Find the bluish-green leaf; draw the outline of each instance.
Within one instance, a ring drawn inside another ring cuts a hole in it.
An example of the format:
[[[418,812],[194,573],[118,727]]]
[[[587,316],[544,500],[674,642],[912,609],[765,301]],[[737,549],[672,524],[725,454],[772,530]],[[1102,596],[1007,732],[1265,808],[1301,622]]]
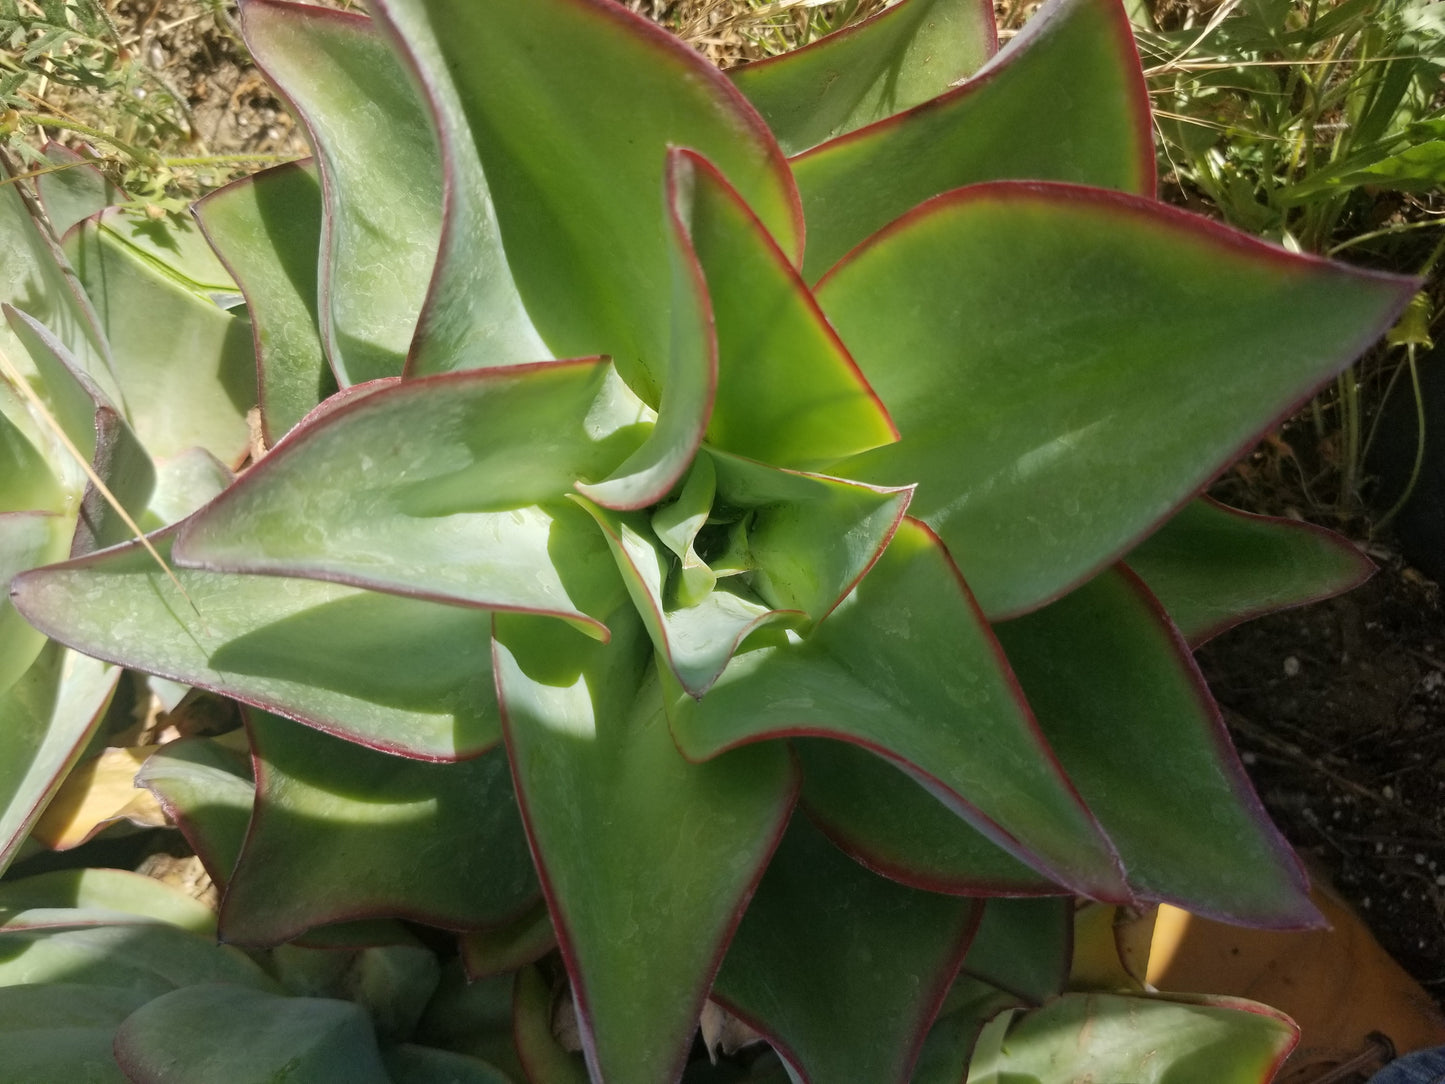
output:
[[[528,966],[516,973],[513,1000],[513,1029],[518,1057],[525,1070],[527,1080],[533,1084],[588,1084],[592,1079],[581,1056],[564,1049],[553,1032],[554,998],[552,989],[537,967]]]
[[[864,748],[843,742],[801,738],[793,743],[805,776],[801,800],[810,817],[846,852],[873,871],[919,889],[973,895],[1024,895],[1062,890],[1051,881],[1026,865],[990,839],[898,767]]]
[[[213,882],[224,891],[243,845],[254,804],[255,789],[248,758],[208,738],[188,737],[168,743],[147,758],[135,777],[136,786],[150,789],[202,863]]]
[[[186,684],[207,688],[372,746],[441,760],[474,755],[495,742],[499,733],[488,646],[490,614],[472,608],[447,606],[318,581],[174,570],[187,594],[183,595],[137,543],[17,577],[12,598],[25,617],[48,635],[101,658]],[[157,535],[152,542],[168,561],[172,535]]]
[[[45,643],[27,670],[0,694],[0,872],[9,864],[71,766],[80,758],[91,736],[95,733],[120,677],[120,670],[51,643]]]
[[[495,924],[520,915],[537,896],[537,885],[502,749],[460,762],[437,764],[381,753],[258,711],[247,718],[256,762],[257,799],[244,846],[228,885],[221,912],[221,934],[233,944],[277,944],[316,926],[358,918],[397,917],[453,929]]]
[[[383,1061],[393,1084],[514,1084],[511,1078],[481,1059],[462,1054],[407,1043],[388,1046],[382,1053]]]
[[[50,232],[41,228],[19,184],[11,182],[2,165],[0,169],[0,202],[0,264],[6,271],[0,287],[0,302],[9,302],[52,330],[108,394],[114,395],[116,386],[108,349],[100,332],[96,314]],[[0,326],[0,350],[28,376],[29,358],[7,327]]]
[[[801,232],[791,175],[763,122],[720,72],[682,42],[618,5],[600,0],[433,0],[406,4],[385,0],[374,8],[413,49],[430,82],[450,84],[440,122],[459,152],[471,144],[485,174],[510,265],[526,309],[549,347],[560,357],[607,353],[642,397],[655,404],[672,334],[667,304],[670,276],[663,177],[668,144],[690,147],[707,156],[727,175],[791,257],[801,253]],[[471,304],[472,296],[451,296],[450,304]]]
[[[352,13],[308,9],[271,0],[254,0],[243,7],[243,29],[249,49],[304,120],[316,152],[325,215],[318,287],[321,337],[338,381],[344,386],[402,373],[437,256],[441,227],[442,181],[439,154],[430,120],[406,68],[368,18]],[[377,153],[378,140],[385,136],[386,153]]]
[[[459,939],[460,956],[469,978],[473,979],[512,972],[537,961],[557,946],[557,940],[545,902],[539,899],[537,903],[516,919],[498,926],[465,932]]]
[[[478,147],[479,140],[459,93],[459,86],[444,57],[442,43],[454,30],[445,19],[433,21],[423,7],[414,3],[371,7],[420,87],[440,153],[443,189],[440,251],[407,365],[407,375],[430,375],[458,370],[537,362],[554,356],[538,334],[514,280]]]
[[[116,220],[120,209],[112,209],[79,225],[66,239],[66,250],[94,305],[112,349],[119,394],[106,387],[148,450],[158,458],[167,458],[199,445],[227,464],[237,463],[248,450],[246,413],[257,401],[251,329],[245,320],[216,306],[208,297],[125,240],[126,222]]]
[[[997,45],[992,6],[975,0],[904,0],[870,18],[796,50],[733,68],[728,74],[766,120],[785,151],[791,155],[942,95],[974,72],[995,52]]]
[[[508,743],[522,807],[573,988],[589,1063],[597,1080],[628,1084],[674,1081],[681,1070],[712,977],[726,942],[790,813],[796,790],[795,772],[782,745],[759,746],[697,766],[681,758],[669,733],[648,641],[639,619],[625,609],[609,618],[614,638],[603,646],[558,623],[516,615],[497,616],[496,664]]]
[[[291,163],[253,175],[212,193],[196,204],[195,211],[203,229],[243,291],[255,338],[262,433],[268,445],[273,444],[337,388],[321,340],[318,293],[318,265],[322,228],[322,199],[315,166]]]
[[[714,996],[767,1036],[806,1082],[867,1081],[871,1084],[903,1084],[960,963],[978,919],[979,904],[971,899],[920,892],[880,878],[848,860],[802,817],[794,819],[735,934],[714,986]]]
[[[1150,588],[1193,648],[1236,624],[1273,611],[1317,601],[1351,589],[1366,580],[1375,568],[1349,540],[1307,523],[1252,515],[1203,498],[1189,503],[1126,556],[1126,563]]]
[[[22,571],[63,559],[68,551],[75,524],[68,517],[48,512],[0,512],[0,587],[8,588],[9,580]],[[31,667],[46,639],[11,606],[7,589],[0,601],[0,696]],[[5,424],[0,420],[0,434]]]
[[[50,143],[45,148],[45,157],[51,164],[62,167],[45,172],[35,179],[36,187],[46,214],[57,236],[63,236],[77,223],[124,199],[126,195],[111,183],[105,175],[86,158],[60,143]]]
[[[435,1048],[446,1049],[481,1059],[507,1072],[520,1084],[526,1076],[518,1060],[517,1045],[513,1041],[513,998],[514,976],[509,974],[470,980],[458,959],[443,964],[439,986],[419,1022],[414,1041]],[[523,968],[514,978],[518,981],[531,969]]]
[[[1003,183],[974,186],[930,203],[860,247],[819,286],[818,297],[903,434],[899,443],[865,453],[833,468],[835,473],[878,483],[919,485],[909,511],[938,531],[991,619],[1028,611],[1065,592],[1123,554],[1273,422],[1354,357],[1389,323],[1414,292],[1414,281],[1354,270],[1285,252],[1159,204],[1115,193],[1066,186]]]
[[[898,528],[913,492],[907,487],[876,487],[831,477],[777,469],[730,455],[714,454],[719,507],[748,512],[747,541],[754,590],[775,608],[800,610],[812,621],[822,620],[847,595],[878,559]]]
[[[1117,0],[1055,0],[1043,6],[992,60],[968,82],[901,115],[818,146],[792,162],[803,200],[809,240],[804,275],[812,282],[866,237],[927,199],[960,186],[1005,179],[1067,181],[1152,196],[1156,180],[1148,99],[1128,21]]]
[[[689,694],[701,697],[723,671],[733,653],[752,631],[773,623],[802,620],[801,612],[774,610],[745,589],[738,591],[720,585],[691,605],[675,605],[668,599],[666,577],[672,562],[670,556],[649,533],[647,519],[637,514],[611,512],[588,503],[584,506],[595,519],[610,546],[627,589],[661,659]]]
[[[331,999],[289,998],[235,986],[210,983],[193,986],[156,998],[128,1017],[116,1033],[115,1056],[135,1084],[170,1084],[175,1081],[225,1080],[234,1084],[268,1084],[280,1080],[344,1080],[351,1084],[392,1084],[365,1013],[352,1002]]]
[[[156,469],[148,453],[116,407],[54,334],[25,314],[6,304],[3,311],[12,331],[25,347],[47,392],[47,405],[56,423],[77,451],[90,459],[90,467],[110,493],[102,496],[69,449],[57,450],[65,475],[84,488],[75,532],[70,549],[71,555],[79,555],[129,539],[134,533],[112,501],[112,497],[134,520],[142,516],[155,490]]]
[[[711,455],[701,454],[696,457],[678,494],[674,499],[657,507],[651,514],[650,527],[655,536],[679,561],[678,575],[673,588],[679,605],[692,605],[702,600],[715,587],[718,576],[698,555],[695,547],[699,532],[708,522],[716,495],[716,474]]]
[[[1006,1084],[1023,1079],[1041,1084],[1072,1084],[1082,1079],[1136,1082],[1140,1084],[1269,1084],[1298,1040],[1298,1029],[1280,1012],[1238,998],[1137,998],[1106,994],[1069,994],[1036,1011],[997,1020],[1004,1042],[981,1042],[967,1078],[969,1084]]]
[[[682,160],[670,155],[667,182],[668,203],[665,227],[670,274],[667,286],[670,315],[666,355],[656,355],[640,378],[644,398],[657,404],[657,420],[641,446],[602,481],[578,484],[578,490],[602,507],[626,511],[647,507],[660,501],[686,473],[705,434],[712,413],[719,380],[718,344],[709,288],[686,227],[687,207],[692,186],[690,175],[675,168]]]
[[[79,982],[64,982],[49,984],[34,983],[0,987],[0,1062],[9,1076],[29,1084],[127,1084],[127,1079],[112,1055],[114,1029],[148,998],[142,993]]]
[[[1050,743],[1117,848],[1132,886],[1142,898],[1167,900],[1194,912],[1227,921],[1272,927],[1299,927],[1319,922],[1300,863],[1268,818],[1238,760],[1216,706],[1186,647],[1144,585],[1126,570],[1108,571],[1043,610],[995,627]]]
[[[686,151],[673,151],[670,168],[677,188],[676,208],[705,277],[717,332],[718,382],[706,439],[717,448],[782,467],[814,469],[848,455],[894,441],[898,435],[882,406],[818,308],[793,265],[734,190],[706,159]]]
[[[180,564],[206,569],[313,577],[408,595],[498,609],[519,609],[555,614],[602,635],[601,625],[583,609],[566,581],[570,570],[585,580],[612,575],[602,543],[578,510],[552,505],[581,478],[596,478],[611,468],[636,441],[628,426],[639,410],[604,362],[586,360],[457,373],[406,381],[349,399],[296,432],[186,526],[175,548]]]
[[[237,948],[216,944],[214,937],[155,922],[130,922],[111,925],[0,929],[0,987],[23,984],[79,981],[133,992],[151,998],[200,983],[226,983],[236,989],[277,992],[281,989],[255,962]]]
[[[1061,993],[1067,980],[1072,956],[1075,900],[1069,896],[1039,899],[993,899],[985,903],[983,917],[963,964],[966,973],[1037,1005]]]
[[[215,912],[208,906],[160,880],[121,869],[97,868],[55,870],[11,881],[0,882],[0,924],[7,927],[36,926],[37,912],[46,912],[54,924],[65,919],[65,911],[110,914],[112,921],[139,920],[160,922],[207,935],[215,932]]]
[[[849,597],[804,640],[739,654],[701,702],[678,696],[668,707],[679,746],[690,758],[703,759],[748,742],[787,736],[825,737],[851,742],[885,755],[986,836],[1040,872],[1077,892],[1108,898],[1128,898],[1115,855],[1044,742],[998,646],[937,538],[913,520],[905,520],[887,551]]]

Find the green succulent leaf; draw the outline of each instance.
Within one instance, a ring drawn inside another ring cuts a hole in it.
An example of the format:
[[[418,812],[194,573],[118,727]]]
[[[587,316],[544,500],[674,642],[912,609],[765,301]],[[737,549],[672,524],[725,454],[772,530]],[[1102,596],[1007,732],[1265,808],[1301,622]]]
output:
[[[517,972],[514,997],[513,1024],[518,1056],[525,1069],[526,1079],[533,1084],[588,1084],[591,1079],[582,1058],[563,1049],[554,1036],[552,1024],[554,997],[549,984],[536,967],[526,967]]]
[[[115,1055],[129,1079],[137,1084],[164,1084],[177,1080],[223,1079],[240,1084],[268,1084],[279,1079],[341,1079],[358,1084],[392,1084],[365,1012],[353,1003],[332,999],[284,997],[254,989],[207,982],[177,990],[149,1002],[126,1019],[115,1034]]]
[[[112,240],[180,285],[200,297],[222,304],[236,294],[236,284],[192,218],[177,214],[163,214],[157,217],[143,209],[131,205],[106,209],[102,212],[104,224]]]
[[[316,155],[324,209],[318,303],[321,337],[338,383],[347,386],[402,373],[437,256],[441,227],[442,175],[433,127],[405,66],[365,16],[335,11],[322,12],[272,0],[252,0],[243,6],[243,31],[248,48],[293,105],[307,126]],[[377,154],[377,137],[385,132],[388,151]],[[317,228],[307,221],[301,241]]]
[[[135,777],[136,786],[151,790],[170,819],[177,825],[213,882],[223,891],[228,884],[246,837],[255,797],[255,787],[247,757],[210,739],[193,737],[171,741],[147,758]]]
[[[236,182],[206,196],[194,206],[198,221],[245,295],[255,339],[259,401],[263,435],[268,445],[273,444],[338,387],[321,340],[317,266],[322,238],[322,198],[317,169],[313,164],[289,163]]]
[[[436,953],[400,928],[395,942],[363,948],[355,952],[346,974],[343,995],[365,1009],[380,1040],[385,1043],[402,1042],[412,1035],[427,1004],[439,985],[440,967]],[[325,953],[332,950],[313,950]]]
[[[0,409],[0,515],[25,512],[58,515],[69,510],[67,488],[51,469],[46,457],[31,438],[35,433],[29,414],[18,400],[10,398],[9,405],[15,409]],[[8,386],[0,382],[0,408],[6,407]],[[72,522],[67,514],[61,517],[67,522]],[[23,424],[15,424],[14,418],[20,418]],[[8,325],[0,325],[0,329],[8,330]]]
[[[588,503],[583,506],[595,518],[612,550],[622,577],[661,660],[688,694],[699,698],[711,687],[726,666],[734,651],[752,632],[769,624],[801,619],[801,612],[775,610],[748,593],[719,586],[691,605],[671,605],[666,596],[666,579],[671,562],[648,533],[648,521],[640,515],[611,512]]]
[[[145,996],[128,990],[76,983],[15,985],[0,988],[0,1064],[4,1064],[6,1073],[29,1084],[128,1084],[111,1051],[116,1026],[147,1000]]]
[[[1165,900],[1222,921],[1288,928],[1318,923],[1299,861],[1267,817],[1232,748],[1219,713],[1185,645],[1145,586],[1126,570],[1106,572],[1045,609],[995,628],[1048,740],[1122,857],[1130,883],[1142,898]]]
[[[718,373],[716,397],[707,431],[707,440],[717,448],[782,467],[813,469],[897,439],[891,420],[826,321],[793,265],[731,186],[708,161],[689,151],[673,150],[670,157],[670,175],[677,190],[675,206],[706,279],[717,333]]]
[[[85,459],[92,460],[96,450],[96,410],[113,404],[78,367],[63,345],[41,324],[22,311],[7,303],[1,307],[10,332],[19,342],[35,371],[36,389],[55,423]],[[52,468],[58,467],[69,488],[78,488],[84,484],[84,474],[53,430],[47,446]]]
[[[677,751],[669,733],[646,635],[637,616],[624,609],[608,619],[614,636],[608,645],[591,642],[556,622],[517,615],[497,615],[495,655],[507,740],[526,824],[572,984],[588,1060],[597,1079],[642,1084],[674,1080],[679,1073],[721,952],[788,818],[796,793],[796,773],[782,745],[749,748],[706,765],[688,764]]]
[[[0,872],[9,865],[70,767],[79,759],[109,705],[121,671],[52,643],[45,643],[26,671],[0,694]]]
[[[81,975],[87,984],[129,991],[149,999],[201,983],[226,983],[238,988],[279,993],[281,988],[253,960],[238,949],[216,944],[213,935],[193,933],[164,923],[135,921],[112,924],[0,928],[0,987],[70,981]]]
[[[18,572],[63,559],[67,554],[75,523],[66,516],[45,512],[0,512],[0,585],[7,585]],[[44,645],[45,637],[31,626],[11,605],[7,592],[0,600],[0,695],[10,688],[33,664]],[[0,432],[5,428],[0,419]]]
[[[980,914],[976,900],[920,892],[877,877],[849,860],[803,818],[793,819],[731,943],[714,986],[714,997],[766,1035],[806,1082],[853,1080],[905,1084],[923,1037],[958,969]]]
[[[1298,1031],[1285,1015],[1244,999],[1137,998],[1106,994],[1070,994],[1036,1011],[995,1020],[996,1040],[980,1040],[967,1084],[1001,1084],[1022,1078],[1042,1084],[1069,1084],[1080,1079],[1125,1080],[1142,1084],[1268,1084],[1298,1040]]]
[[[727,454],[714,453],[718,501],[723,508],[742,509],[748,513],[747,542],[752,585],[761,598],[776,608],[798,610],[815,622],[825,618],[873,566],[896,533],[912,496],[911,487],[877,487],[819,475],[780,470]]]
[[[84,157],[60,143],[50,143],[43,149],[46,160],[58,168],[41,173],[34,181],[47,217],[57,237],[62,237],[79,222],[125,199],[125,194],[108,180],[105,175]]]
[[[257,399],[250,327],[245,320],[221,309],[190,282],[127,241],[128,221],[116,207],[80,224],[66,238],[66,251],[98,313],[114,355],[115,379],[123,395],[101,385],[123,411],[146,448],[158,458],[168,458],[198,445],[228,464],[241,460],[248,448],[246,413]]]
[[[272,576],[243,576],[174,569],[185,596],[138,543],[17,576],[11,598],[25,618],[48,635],[99,658],[227,695],[370,746],[435,759],[473,756],[495,743],[500,732],[487,648],[491,615],[468,607],[453,607],[313,580],[293,580]],[[159,554],[169,561],[172,533],[151,537]]]
[[[479,1059],[466,1055],[407,1043],[389,1046],[382,1051],[382,1058],[392,1084],[513,1084],[512,1080],[498,1069]]]
[[[246,840],[227,887],[219,918],[223,936],[232,943],[269,945],[290,939],[312,927],[359,918],[400,917],[452,929],[495,925],[520,915],[537,896],[538,890],[502,748],[465,761],[438,764],[381,753],[262,712],[250,712],[247,719],[255,760],[257,797]],[[369,872],[358,878],[358,863]]]
[[[93,924],[142,920],[163,923],[204,935],[213,935],[216,927],[215,912],[205,904],[155,878],[118,869],[97,868],[56,870],[0,884],[0,925],[9,928],[39,928],[43,926]]]
[[[1287,253],[1150,201],[1088,188],[1006,182],[963,189],[920,208],[857,250],[820,284],[818,297],[904,435],[900,442],[847,460],[833,471],[874,483],[918,482],[910,512],[939,532],[991,620],[1025,612],[1059,596],[1123,554],[1235,456],[1261,430],[1360,352],[1409,300],[1414,281],[1354,270]]]
[[[536,362],[553,357],[538,334],[517,291],[503,246],[496,212],[470,123],[442,53],[438,30],[422,7],[403,4],[388,12],[372,7],[378,22],[418,84],[438,146],[442,176],[441,233],[440,249],[407,364],[407,375],[429,375],[465,369]],[[442,35],[451,32],[443,23]]]
[[[0,266],[6,270],[0,285],[0,302],[9,302],[52,330],[81,363],[83,369],[112,396],[116,388],[108,349],[100,332],[96,313],[50,232],[41,227],[20,186],[12,182],[4,163],[0,163],[0,248]],[[0,326],[0,351],[26,375],[32,375],[27,354],[6,326]]]
[[[977,1040],[987,1023],[1001,1013],[1018,1005],[1018,1000],[988,984],[971,978],[966,973],[957,979],[923,1044],[911,1084],[956,1084],[967,1079],[968,1066]]]
[[[513,1042],[514,986],[532,969],[524,968],[516,973],[470,979],[457,959],[443,964],[439,986],[426,1008],[413,1037],[415,1042],[468,1055],[495,1065],[520,1083],[527,1079],[518,1058],[518,1043]]]
[[[1036,1005],[1062,992],[1069,975],[1072,954],[1075,901],[1070,896],[1038,899],[990,899],[984,906],[983,916],[963,964],[964,973]]]
[[[141,519],[155,492],[157,481],[157,470],[151,458],[131,428],[118,413],[108,407],[102,407],[95,412],[94,424],[96,451],[92,466],[110,494],[105,496],[93,483],[87,485],[81,505],[76,534],[71,547],[71,555],[79,555],[130,540],[136,533],[126,519]]]
[[[149,455],[121,414],[60,341],[50,331],[25,314],[6,304],[2,309],[11,329],[26,349],[46,389],[53,418],[75,449],[89,458],[91,468],[110,492],[108,497],[98,491],[67,448],[59,453],[64,472],[83,493],[71,554],[78,555],[134,537],[131,528],[109,498],[114,498],[133,519],[141,517],[155,490],[156,471]]]
[[[698,556],[695,547],[698,535],[710,517],[716,495],[716,473],[711,455],[699,454],[694,460],[677,497],[653,511],[650,521],[651,528],[656,537],[679,561],[678,577],[673,588],[676,600],[680,606],[690,606],[702,601],[715,586],[719,576]]]
[[[681,42],[619,6],[599,0],[495,0],[481,7],[468,0],[426,0],[408,5],[387,0],[374,6],[443,92],[438,120],[449,157],[473,148],[486,179],[516,286],[542,337],[558,357],[608,353],[629,385],[655,405],[673,334],[668,309],[657,301],[670,295],[670,241],[658,225],[666,221],[665,146],[687,146],[706,156],[726,174],[792,259],[801,256],[801,228],[791,175],[766,126],[721,73]]]
[[[472,979],[513,972],[540,959],[558,945],[545,900],[539,899],[535,905],[512,921],[495,927],[464,932],[459,940],[460,955],[468,977]]]
[[[701,702],[675,697],[669,708],[679,748],[691,759],[704,759],[746,743],[786,736],[826,737],[858,744],[888,757],[986,836],[1060,884],[1095,897],[1128,898],[1114,853],[1044,742],[998,646],[938,539],[922,525],[906,519],[876,565],[846,600],[803,641],[741,653]]]
[[[116,987],[78,983],[29,983],[0,987],[0,1042],[12,1042],[19,1033],[91,1027],[104,1028],[109,1054],[109,1043],[114,1027],[146,1000],[144,993]],[[7,1068],[14,1066],[16,1062],[6,1061]],[[71,1081],[90,1077],[65,1078]]]
[[[1188,504],[1126,556],[1126,563],[1148,586],[1193,648],[1240,622],[1277,610],[1317,601],[1347,591],[1367,580],[1375,568],[1347,539],[1304,522],[1253,515],[1201,498]]]
[[[987,65],[963,85],[910,111],[816,147],[792,162],[804,207],[809,239],[804,275],[813,282],[858,243],[925,200],[961,186],[1008,179],[1072,182],[1152,197],[1155,185],[1154,154],[1147,89],[1140,73],[1129,21],[1117,0],[1054,0],[1044,5]],[[972,277],[996,261],[971,263]],[[953,279],[939,269],[940,285]]]
[[[972,895],[1022,895],[1060,891],[1059,887],[1004,850],[894,764],[861,747],[838,741],[799,739],[793,743],[805,774],[801,800],[810,817],[839,847],[870,870],[921,890]]]
[[[578,491],[605,508],[627,511],[648,507],[664,498],[689,469],[706,430],[713,409],[719,375],[718,345],[708,285],[686,229],[691,187],[689,174],[678,167],[683,160],[670,155],[667,177],[667,234],[669,239],[671,316],[665,379],[655,366],[647,375],[647,394],[661,388],[657,420],[641,446],[601,482],[577,484]]]
[[[625,454],[640,405],[628,397],[605,362],[590,359],[457,373],[406,381],[348,399],[296,432],[186,526],[175,547],[179,564],[208,569],[312,577],[408,595],[496,609],[515,609],[554,614],[603,636],[606,630],[585,610],[568,579],[581,581],[583,594],[616,579],[600,541],[577,510],[553,504],[581,477],[600,477]]]
[[[992,6],[973,0],[904,0],[869,18],[797,50],[734,68],[728,74],[765,119],[785,152],[791,155],[933,99],[977,71],[998,49]]]
[[[193,448],[156,466],[157,472],[156,482],[145,518],[139,522],[144,529],[153,530],[175,523],[195,513],[235,480],[232,471],[203,448]]]

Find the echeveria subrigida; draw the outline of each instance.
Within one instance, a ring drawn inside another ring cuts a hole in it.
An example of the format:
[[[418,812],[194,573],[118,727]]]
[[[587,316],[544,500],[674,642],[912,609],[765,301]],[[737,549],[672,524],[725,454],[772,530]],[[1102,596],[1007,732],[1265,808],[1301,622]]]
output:
[[[310,132],[315,160],[267,171],[202,199],[196,216],[225,269],[149,254],[115,211],[78,216],[69,248],[89,296],[34,312],[13,292],[7,353],[26,356],[51,398],[114,417],[108,440],[164,479],[191,446],[235,464],[252,395],[269,450],[210,502],[156,504],[140,468],[132,499],[176,581],[102,514],[70,559],[14,578],[13,607],[50,641],[0,611],[0,673],[15,704],[74,652],[240,699],[249,709],[250,770],[193,744],[145,774],[223,888],[221,937],[260,946],[396,917],[456,931],[475,970],[512,970],[559,946],[577,1017],[586,1073],[528,1016],[513,1051],[530,1079],[677,1080],[709,995],[760,1031],[801,1081],[955,1080],[986,1020],[1059,991],[1056,898],[1073,894],[1128,905],[1165,900],[1217,918],[1279,928],[1315,922],[1302,870],[1252,794],[1189,646],[1245,617],[1345,589],[1369,569],[1345,542],[1303,526],[1245,516],[1197,497],[1210,478],[1382,333],[1414,283],[1287,253],[1156,201],[1147,99],[1126,18],[1115,0],[1052,0],[1002,51],[978,0],[905,0],[856,28],[728,76],[613,0],[373,0],[371,17],[267,0],[242,5],[246,42]],[[70,526],[35,418],[5,400],[5,575],[57,559]],[[270,993],[207,990],[197,1003],[168,1002],[120,1028],[128,1065],[149,1065],[177,1013],[284,1020]],[[189,357],[149,356],[142,271],[165,280],[167,303],[199,326]],[[1254,1013],[1232,1079],[1258,1079],[1276,1063],[1284,1025]],[[240,316],[192,310],[232,280],[246,299],[257,386],[235,375]],[[1126,1006],[1063,1000],[1018,1025],[1029,1036],[1060,1020],[1102,1027]],[[546,1013],[544,974],[523,968],[516,1003]],[[33,808],[64,766],[53,756],[44,782],[0,780]],[[317,1025],[349,1035],[357,1015],[322,1004]],[[43,713],[6,709],[32,735],[55,731]],[[191,374],[170,421],[167,365]],[[1198,1006],[1149,1009],[1164,1033]]]

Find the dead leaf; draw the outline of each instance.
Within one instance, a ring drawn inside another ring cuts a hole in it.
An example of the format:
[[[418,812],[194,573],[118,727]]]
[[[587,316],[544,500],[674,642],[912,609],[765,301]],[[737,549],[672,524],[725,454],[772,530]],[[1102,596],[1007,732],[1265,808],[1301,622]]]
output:
[[[64,781],[31,833],[34,839],[53,850],[68,850],[86,842],[108,825],[125,820],[142,827],[161,827],[169,823],[154,795],[135,786],[134,778],[141,765],[159,746],[148,745],[126,748],[108,748],[98,755],[82,760]]]
[[[134,872],[160,881],[215,909],[219,903],[219,892],[199,858],[193,855],[178,857],[163,852],[159,852],[146,857]]]
[[[711,1062],[716,1065],[718,1053],[729,1056],[750,1045],[764,1041],[764,1037],[710,998],[704,1005],[700,1018],[700,1031]]]

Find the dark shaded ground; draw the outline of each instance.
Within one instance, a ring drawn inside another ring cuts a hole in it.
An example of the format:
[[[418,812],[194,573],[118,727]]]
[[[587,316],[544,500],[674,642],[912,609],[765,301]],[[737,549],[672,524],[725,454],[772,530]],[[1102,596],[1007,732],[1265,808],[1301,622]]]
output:
[[[1439,587],[1419,577],[1400,558],[1375,551],[1380,570],[1368,584],[1338,599],[1261,619],[1225,633],[1200,651],[1198,657],[1263,800],[1291,842],[1329,873],[1339,891],[1358,908],[1384,946],[1438,1000],[1445,999],[1445,619]]]

